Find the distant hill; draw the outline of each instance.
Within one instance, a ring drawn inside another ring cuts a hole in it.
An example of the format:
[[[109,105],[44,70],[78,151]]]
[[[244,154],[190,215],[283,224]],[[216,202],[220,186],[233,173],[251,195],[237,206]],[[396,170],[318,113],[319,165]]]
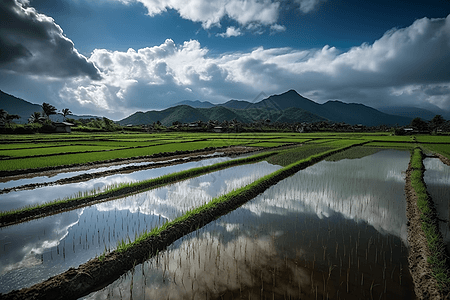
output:
[[[290,90],[282,94],[270,96],[258,102],[254,103],[238,100],[231,100],[216,106],[219,106],[233,110],[235,114],[248,122],[252,120],[267,119],[280,122],[299,122],[299,120],[305,120],[306,112],[310,113],[309,122],[315,122],[312,120],[329,120],[333,122],[344,122],[352,125],[361,124],[367,126],[374,126],[383,124],[388,125],[405,125],[410,124],[413,118],[406,115],[398,115],[388,114],[362,104],[352,103],[346,103],[334,100],[321,104],[315,102],[298,94],[295,90]],[[293,115],[288,117],[289,113],[285,111],[291,108],[296,108],[301,110],[298,120]],[[247,111],[245,114],[241,111]]]
[[[201,101],[197,100],[193,101],[189,100],[184,100],[173,105],[173,106],[186,105],[190,106],[194,108],[208,108],[215,107],[215,105],[207,101]]]
[[[430,119],[434,116],[432,112],[413,108],[408,109],[384,110],[390,112],[396,112],[397,115],[388,114],[362,104],[346,103],[339,101],[331,101],[321,104],[315,102],[298,94],[294,89],[278,95],[273,95],[255,103],[238,100],[233,100],[217,105],[211,103],[207,101],[192,101],[186,100],[179,103],[185,103],[159,111],[137,112],[119,121],[121,125],[134,124],[132,125],[149,124],[159,121],[165,126],[169,126],[176,121],[183,123],[194,122],[200,120],[206,122],[210,120],[216,120],[221,122],[225,120],[230,121],[234,119],[244,123],[248,123],[258,120],[264,120],[268,119],[272,122],[314,122],[327,120],[333,122],[343,122],[354,125],[359,124],[369,126],[384,125],[406,125],[411,123],[413,117],[407,114],[400,114],[401,111],[414,111],[421,114],[423,119]],[[17,123],[26,123],[30,115],[37,111],[42,112],[41,106],[7,94],[0,90],[0,107],[9,113],[21,116]],[[95,116],[84,116],[70,115],[69,117],[74,119],[85,118],[95,118]],[[62,114],[52,116],[52,120],[63,120]]]
[[[42,108],[41,105],[31,103],[24,100],[11,95],[7,94],[0,90],[0,108],[5,110],[10,114],[18,114],[21,118],[17,120],[14,120],[14,122],[19,123],[27,123],[30,115],[37,111],[42,112]]]
[[[151,124],[158,121],[165,126],[171,126],[176,121],[183,123],[188,123],[200,120],[206,122],[209,120],[216,120],[220,122],[227,121],[236,120],[243,123],[250,123],[257,120],[264,120],[268,119],[272,122],[309,122],[324,121],[327,119],[315,115],[311,113],[298,108],[290,108],[283,111],[275,110],[270,110],[254,108],[245,110],[239,109],[231,109],[221,106],[217,106],[210,108],[195,108],[185,105],[178,106],[169,108],[165,110],[159,111],[137,112],[122,120],[118,121],[119,124],[124,125],[130,124],[135,125]]]
[[[235,109],[246,109],[251,108],[251,107],[253,104],[251,102],[239,100],[230,100],[226,102],[218,105],[228,108]]]
[[[377,109],[380,111],[389,114],[394,115],[411,118],[415,118],[418,117],[424,120],[430,121],[437,113],[430,111],[430,110],[413,107],[399,106],[392,106],[390,107],[384,107]]]
[[[28,118],[35,112],[41,112],[42,114],[42,109],[41,105],[31,103],[27,101],[8,94],[0,90],[0,109],[4,109],[6,111],[10,114],[18,114],[21,118],[17,120],[14,120],[15,123],[24,124],[28,122]],[[84,115],[85,116],[70,115],[67,117],[75,119],[96,118],[96,116]],[[52,121],[61,121],[64,119],[62,114],[58,114],[56,115],[52,115],[51,118]]]
[[[388,125],[392,125],[397,124],[402,125],[406,125],[410,123],[413,118],[389,115],[381,112],[375,109],[362,104],[350,103],[350,104],[339,101],[329,101],[323,104],[317,103],[300,95],[294,90],[289,91],[279,95],[274,95],[252,105],[252,107],[256,107],[279,110],[283,110],[290,107],[300,108],[327,119],[336,122],[344,122],[352,125],[361,124],[367,126],[374,126],[383,124]]]

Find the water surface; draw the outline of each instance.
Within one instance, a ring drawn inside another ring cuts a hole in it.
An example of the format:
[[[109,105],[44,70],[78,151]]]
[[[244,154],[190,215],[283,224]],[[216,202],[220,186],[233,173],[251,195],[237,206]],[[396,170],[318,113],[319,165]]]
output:
[[[448,252],[450,254],[450,177],[450,166],[446,165],[436,158],[426,158],[424,161],[425,170],[424,175],[424,180],[427,186],[427,190],[431,197],[435,206],[439,220],[439,228]]]
[[[199,161],[186,163],[163,167],[137,171],[132,173],[111,175],[80,182],[60,185],[46,186],[29,190],[14,191],[0,195],[0,211],[6,211],[19,208],[26,206],[30,206],[68,197],[72,197],[92,190],[103,191],[107,186],[127,182],[135,182],[159,177],[168,174],[186,170],[188,169],[210,165],[217,163],[226,161],[231,159],[226,157],[219,157],[217,158],[212,158]]]
[[[27,222],[0,229],[0,293],[32,285],[67,270],[71,267],[76,267],[94,257],[115,249],[119,241],[133,241],[135,236],[182,215],[188,210],[206,203],[216,196],[230,192],[235,189],[252,182],[261,177],[281,168],[265,162],[233,167],[166,186],[131,196]]]
[[[168,250],[138,266],[107,287],[86,297],[88,299],[105,299],[119,297],[141,299],[219,299],[223,298],[266,299],[414,299],[413,284],[408,270],[406,236],[406,221],[404,189],[404,172],[407,168],[410,156],[409,152],[393,151],[388,150],[360,159],[331,162],[322,161],[282,181],[239,208],[172,244]]]

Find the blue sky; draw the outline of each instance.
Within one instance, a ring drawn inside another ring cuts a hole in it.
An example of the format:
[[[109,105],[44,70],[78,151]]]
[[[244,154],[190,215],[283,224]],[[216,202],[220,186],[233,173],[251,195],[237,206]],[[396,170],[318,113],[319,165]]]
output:
[[[138,110],[162,109],[182,100],[199,100],[217,103],[233,99],[252,100],[260,93],[279,94],[291,89],[319,103],[331,100],[362,103],[373,107],[394,106],[411,106],[450,109],[450,0],[412,1],[278,0],[99,0],[0,0],[0,29],[0,89],[34,103],[50,102],[59,109],[68,107],[76,114],[91,114],[102,115],[118,120]]]

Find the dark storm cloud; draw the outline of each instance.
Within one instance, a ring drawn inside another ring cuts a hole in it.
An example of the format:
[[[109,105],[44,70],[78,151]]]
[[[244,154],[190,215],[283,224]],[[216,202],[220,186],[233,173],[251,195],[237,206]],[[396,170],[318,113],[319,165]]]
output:
[[[433,96],[437,96],[450,95],[450,88],[447,86],[433,86],[435,87],[430,87],[426,88],[423,90],[426,95]]]
[[[28,5],[28,1],[10,0],[2,0],[0,3],[0,32],[0,68],[14,72],[33,75],[43,75],[53,77],[64,77],[89,76],[92,80],[97,80],[101,79],[100,73],[93,63],[88,61],[85,57],[77,52],[72,41],[63,35],[63,30],[55,23],[53,19],[45,15],[39,13],[33,8]]]

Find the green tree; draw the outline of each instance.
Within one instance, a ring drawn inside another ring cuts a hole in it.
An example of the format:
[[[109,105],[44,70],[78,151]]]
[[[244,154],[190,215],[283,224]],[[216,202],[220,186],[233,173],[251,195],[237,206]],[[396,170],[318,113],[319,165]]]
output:
[[[52,115],[53,115],[57,113],[57,109],[53,105],[44,102],[42,105],[42,108],[45,115],[49,120],[51,114]]]
[[[41,114],[40,112],[34,112],[28,119],[28,123],[38,123],[40,122]]]
[[[3,109],[0,109],[0,120],[2,123],[6,123],[6,118],[8,114],[8,112]]]
[[[70,115],[73,113],[67,108],[63,108],[65,109],[62,109],[61,113],[63,114],[64,120],[66,120],[66,116]]]
[[[10,125],[13,120],[16,119],[20,119],[20,116],[16,114],[12,115],[8,113],[8,112],[3,109],[0,109],[0,121],[5,124],[8,125]]]
[[[436,131],[442,127],[445,123],[445,119],[440,115],[435,115],[435,116],[430,122],[430,128],[432,131]]]
[[[116,128],[114,121],[111,120],[105,117],[103,117],[104,128],[108,131],[114,131]]]
[[[419,131],[427,131],[428,129],[428,123],[425,121],[418,117],[417,117],[413,119],[411,123],[411,127]]]

